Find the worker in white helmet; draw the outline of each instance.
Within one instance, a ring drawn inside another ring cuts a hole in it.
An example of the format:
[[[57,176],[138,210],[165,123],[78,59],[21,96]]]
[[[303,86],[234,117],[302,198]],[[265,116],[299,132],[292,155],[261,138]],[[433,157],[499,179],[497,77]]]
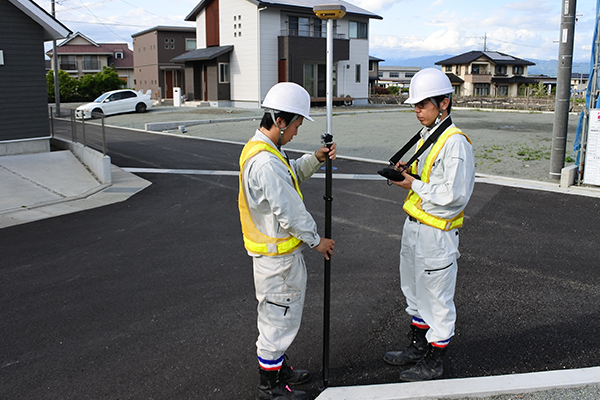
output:
[[[300,326],[305,296],[307,273],[302,251],[307,246],[320,252],[327,260],[333,254],[334,240],[318,236],[316,223],[305,207],[299,185],[318,170],[327,157],[333,160],[336,156],[335,142],[329,147],[323,146],[315,152],[291,161],[281,148],[292,140],[305,119],[313,121],[310,117],[310,96],[305,89],[295,83],[285,82],[274,85],[267,94],[261,106],[266,109],[259,128],[252,139],[245,146],[240,156],[239,207],[244,243],[248,254],[252,257],[256,297],[258,301],[258,323],[259,335],[256,343],[260,377],[260,383],[257,390],[257,399],[307,399],[306,392],[289,390],[288,385],[301,384],[310,380],[310,372],[303,370],[293,369],[289,366],[285,353],[295,338]]]
[[[406,311],[411,318],[410,345],[403,351],[390,351],[385,354],[384,361],[392,365],[413,366],[400,373],[400,381],[419,381],[439,378],[443,373],[443,356],[455,329],[456,312],[454,303],[459,239],[458,227],[462,226],[464,210],[473,191],[475,176],[473,148],[468,137],[453,124],[450,117],[453,89],[447,75],[436,68],[428,68],[420,71],[413,77],[406,102],[413,105],[416,117],[423,126],[419,146],[423,145],[428,137],[440,135],[418,158],[407,171],[402,172],[404,180],[392,183],[409,190],[403,208],[407,215],[403,228],[400,255],[400,274],[401,288],[407,302]],[[403,162],[398,162],[397,168],[407,167]]]

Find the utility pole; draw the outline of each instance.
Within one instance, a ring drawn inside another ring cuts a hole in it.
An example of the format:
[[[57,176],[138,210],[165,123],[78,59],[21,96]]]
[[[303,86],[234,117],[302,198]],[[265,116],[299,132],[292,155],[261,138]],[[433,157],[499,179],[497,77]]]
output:
[[[56,44],[56,38],[53,41],[53,55],[52,59],[53,65],[54,85],[55,99],[55,116],[60,118],[60,97],[58,69],[58,58]],[[51,5],[52,16],[55,17],[55,0],[52,0]]]
[[[562,4],[558,66],[553,135],[551,157],[550,179],[560,180],[561,176],[561,171],[564,166],[565,158],[568,124],[568,119],[570,107],[571,87],[570,85],[572,69],[576,5],[576,0],[563,0]]]
[[[483,38],[484,40],[484,52],[488,51],[487,50],[487,33],[485,33]]]

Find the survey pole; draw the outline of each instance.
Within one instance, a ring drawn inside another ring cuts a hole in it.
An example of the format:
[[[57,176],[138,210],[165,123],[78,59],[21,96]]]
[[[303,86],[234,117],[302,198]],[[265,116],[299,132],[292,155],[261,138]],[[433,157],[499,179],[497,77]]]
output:
[[[562,2],[558,69],[553,132],[551,158],[550,178],[560,181],[561,175],[561,171],[565,163],[565,156],[567,139],[568,121],[570,108],[571,86],[571,80],[576,12],[576,0],[563,0]]]
[[[344,6],[340,4],[325,4],[313,6],[313,12],[321,19],[327,21],[326,45],[326,132],[322,137],[325,144],[329,147],[333,144],[332,125],[333,85],[333,24],[335,19],[341,19],[345,14],[346,10]],[[329,352],[330,330],[330,300],[331,260],[325,259],[324,272],[324,316],[323,339],[323,381],[324,387],[328,387],[329,381]],[[326,183],[324,199],[325,201],[325,238],[331,238],[332,207],[332,161],[328,156],[326,159]]]

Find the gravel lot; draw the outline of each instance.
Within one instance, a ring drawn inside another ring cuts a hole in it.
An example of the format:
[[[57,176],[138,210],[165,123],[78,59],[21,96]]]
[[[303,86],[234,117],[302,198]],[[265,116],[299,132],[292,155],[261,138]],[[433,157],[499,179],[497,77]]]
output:
[[[549,176],[554,113],[454,109],[452,113],[454,123],[468,135],[473,143],[476,156],[476,169],[479,174],[495,175],[543,181],[552,181]],[[355,157],[384,163],[421,127],[411,109],[400,106],[375,105],[367,107],[334,107],[333,132],[340,156]],[[151,108],[146,114],[126,114],[107,117],[105,123],[109,125],[135,128],[145,130],[148,123],[171,122],[185,126],[185,135],[234,141],[244,143],[253,135],[262,115],[261,110],[249,109],[194,107],[174,107],[163,106]],[[316,108],[310,112],[316,122],[305,121],[298,136],[285,148],[292,150],[312,151],[319,146],[321,134],[326,130],[326,109]],[[572,155],[573,141],[579,116],[572,113],[569,117],[568,139],[566,150],[567,166],[573,163],[568,159]],[[180,133],[178,129],[162,129],[163,132]],[[66,104],[62,108],[70,108],[77,105]]]

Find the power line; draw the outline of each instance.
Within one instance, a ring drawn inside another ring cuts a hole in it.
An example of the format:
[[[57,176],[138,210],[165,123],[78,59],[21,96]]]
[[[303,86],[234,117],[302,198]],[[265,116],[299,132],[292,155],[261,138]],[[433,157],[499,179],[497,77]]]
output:
[[[152,15],[156,16],[172,21],[176,22],[181,23],[181,21],[168,18],[163,15],[161,15],[155,14],[143,8],[139,7],[136,6],[124,0],[121,0],[121,2],[126,4],[132,7],[136,8],[145,12]]]

